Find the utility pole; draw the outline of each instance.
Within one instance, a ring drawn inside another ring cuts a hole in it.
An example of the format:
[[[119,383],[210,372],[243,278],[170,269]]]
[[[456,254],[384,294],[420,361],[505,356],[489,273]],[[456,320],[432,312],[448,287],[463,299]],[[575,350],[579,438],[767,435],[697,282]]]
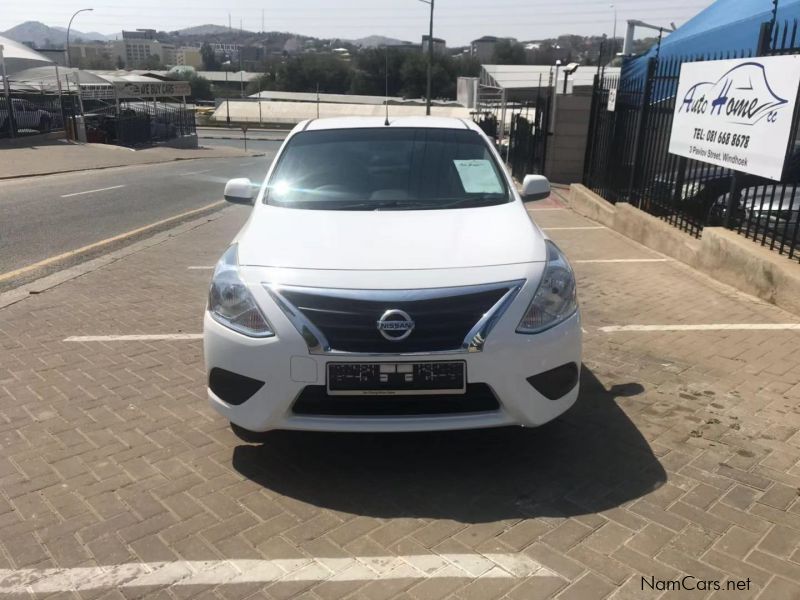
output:
[[[226,98],[226,123],[229,128],[231,123],[230,114],[230,94],[228,86],[228,71],[229,70],[225,69],[225,80],[226,84],[225,88]],[[221,66],[230,66],[230,59]]]
[[[429,117],[431,113],[432,80],[432,71],[434,56],[433,24],[434,20],[434,6],[435,0],[419,0],[419,1],[430,5],[430,15],[428,47],[427,83],[426,113]]]
[[[5,65],[4,52],[4,46],[0,44],[0,75],[2,75],[4,92],[8,114],[7,122],[9,129],[9,137],[16,137],[15,115],[10,95],[10,86]]]
[[[612,61],[615,57],[617,52],[616,44],[617,22],[617,9],[614,4],[610,4],[610,8],[614,9],[614,19],[612,41],[612,55],[611,57]]]

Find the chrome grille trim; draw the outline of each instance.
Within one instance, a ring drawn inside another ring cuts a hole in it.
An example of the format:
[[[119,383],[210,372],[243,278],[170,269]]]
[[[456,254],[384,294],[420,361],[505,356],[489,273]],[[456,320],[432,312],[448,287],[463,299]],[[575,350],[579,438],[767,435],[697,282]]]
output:
[[[493,328],[517,296],[525,283],[524,279],[503,282],[455,287],[390,290],[373,290],[330,288],[285,285],[268,282],[262,283],[265,289],[304,339],[310,354],[344,356],[411,356],[481,352],[488,336]],[[456,298],[477,293],[501,290],[507,290],[474,325],[459,345],[451,349],[413,352],[365,352],[345,351],[333,348],[322,330],[313,323],[306,314],[285,297],[284,292],[294,292],[331,298],[383,302],[388,304],[411,301]]]

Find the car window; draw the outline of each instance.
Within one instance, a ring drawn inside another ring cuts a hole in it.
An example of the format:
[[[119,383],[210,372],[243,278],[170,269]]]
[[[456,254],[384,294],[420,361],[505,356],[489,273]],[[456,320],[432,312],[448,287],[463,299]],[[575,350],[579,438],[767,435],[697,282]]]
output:
[[[411,210],[482,206],[509,202],[510,196],[502,172],[484,139],[476,132],[468,130],[421,128],[385,128],[346,129],[303,132],[296,134],[287,144],[269,182],[265,202],[271,205],[307,209],[342,210]]]

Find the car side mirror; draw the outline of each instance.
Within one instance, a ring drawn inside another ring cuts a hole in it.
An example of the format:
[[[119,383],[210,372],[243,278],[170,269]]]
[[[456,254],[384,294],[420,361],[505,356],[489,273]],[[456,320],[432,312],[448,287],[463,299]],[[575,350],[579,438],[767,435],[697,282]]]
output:
[[[522,187],[521,197],[523,201],[536,201],[548,198],[551,192],[550,184],[547,178],[541,175],[530,174],[525,176]]]
[[[229,180],[226,184],[224,192],[224,199],[229,202],[236,204],[253,205],[256,193],[251,181],[247,178],[238,178]]]

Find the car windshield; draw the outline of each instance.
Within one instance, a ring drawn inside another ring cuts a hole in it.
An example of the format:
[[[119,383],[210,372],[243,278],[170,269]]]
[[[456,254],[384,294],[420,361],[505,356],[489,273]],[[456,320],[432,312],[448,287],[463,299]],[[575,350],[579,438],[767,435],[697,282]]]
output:
[[[303,209],[342,210],[414,210],[475,207],[506,203],[511,199],[504,178],[485,140],[477,133],[468,129],[404,128],[337,129],[301,132],[290,139],[270,179],[264,201],[270,205]]]

